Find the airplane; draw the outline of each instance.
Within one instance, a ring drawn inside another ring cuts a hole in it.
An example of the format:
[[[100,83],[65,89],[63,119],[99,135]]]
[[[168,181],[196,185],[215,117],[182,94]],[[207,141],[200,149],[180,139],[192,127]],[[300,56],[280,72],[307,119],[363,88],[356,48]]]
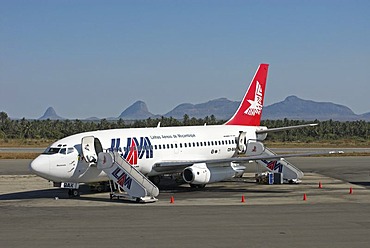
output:
[[[34,174],[53,182],[58,186],[69,189],[69,196],[79,196],[79,185],[112,180],[118,188],[129,193],[130,197],[139,201],[144,201],[149,198],[154,199],[159,193],[157,186],[162,175],[180,173],[184,181],[194,188],[203,188],[206,184],[222,181],[242,174],[247,167],[239,164],[254,161],[266,161],[266,167],[272,170],[270,161],[280,161],[286,157],[305,156],[314,155],[311,153],[278,155],[267,150],[262,141],[266,139],[268,133],[298,128],[311,127],[317,124],[310,124],[269,129],[260,125],[263,106],[269,64],[260,64],[235,114],[224,125],[197,126],[163,127],[138,128],[115,129],[94,131],[81,133],[66,137],[50,145],[46,150],[30,163],[29,168]]]

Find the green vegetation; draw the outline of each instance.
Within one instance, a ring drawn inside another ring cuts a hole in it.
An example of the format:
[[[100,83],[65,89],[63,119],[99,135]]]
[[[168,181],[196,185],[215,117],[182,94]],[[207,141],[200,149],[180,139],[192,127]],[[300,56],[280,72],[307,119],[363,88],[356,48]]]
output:
[[[225,122],[217,120],[213,116],[202,119],[190,118],[185,114],[183,120],[163,117],[162,118],[133,121],[123,121],[122,119],[115,121],[109,121],[105,119],[98,121],[64,120],[27,120],[24,118],[20,120],[11,120],[5,112],[0,112],[0,146],[18,146],[16,140],[22,140],[22,146],[41,146],[45,147],[53,141],[70,135],[82,132],[89,131],[120,128],[155,127],[160,122],[162,127],[169,126],[179,126],[183,125],[187,126],[196,125],[211,125],[222,124]],[[322,146],[369,147],[370,143],[370,122],[360,121],[343,122],[328,120],[330,121],[315,121],[311,122],[283,119],[285,120],[265,120],[260,124],[270,128],[305,124],[310,123],[318,123],[318,127],[291,130],[269,134],[266,141],[270,146],[284,146],[285,143],[289,146],[300,144],[307,144],[318,143]]]

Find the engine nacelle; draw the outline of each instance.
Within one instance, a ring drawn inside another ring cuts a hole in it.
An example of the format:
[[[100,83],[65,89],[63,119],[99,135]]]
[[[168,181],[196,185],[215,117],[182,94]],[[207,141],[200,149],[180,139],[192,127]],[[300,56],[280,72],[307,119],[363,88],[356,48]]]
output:
[[[184,169],[183,174],[183,178],[185,182],[192,184],[204,184],[222,181],[223,180],[229,179],[240,173],[240,172],[245,170],[245,166],[233,165],[231,166],[229,165],[221,167],[214,167],[208,168],[206,163],[198,163],[188,167]]]

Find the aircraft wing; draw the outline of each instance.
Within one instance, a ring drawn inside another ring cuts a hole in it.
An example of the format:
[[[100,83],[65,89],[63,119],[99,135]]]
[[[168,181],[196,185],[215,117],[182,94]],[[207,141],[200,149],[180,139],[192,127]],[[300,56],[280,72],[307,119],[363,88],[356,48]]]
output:
[[[274,161],[279,160],[290,157],[302,157],[320,155],[343,154],[343,151],[331,151],[327,152],[317,152],[309,153],[295,154],[267,155],[244,156],[238,157],[234,157],[222,159],[200,160],[176,161],[166,161],[158,162],[154,164],[153,169],[158,172],[172,172],[181,171],[187,167],[197,163],[205,163],[208,165],[218,166],[225,165],[225,163],[235,162],[236,163],[246,163],[251,161],[260,160],[265,160]]]

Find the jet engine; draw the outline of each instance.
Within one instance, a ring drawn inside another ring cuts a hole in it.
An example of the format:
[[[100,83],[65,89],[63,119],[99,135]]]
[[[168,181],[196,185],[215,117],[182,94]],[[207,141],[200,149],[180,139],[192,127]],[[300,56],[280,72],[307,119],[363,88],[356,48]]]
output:
[[[240,166],[236,164],[232,163],[228,165],[220,167],[212,167],[208,168],[206,163],[197,163],[184,169],[183,174],[182,172],[184,181],[190,184],[203,185],[209,183],[218,182],[224,180],[229,179],[237,175],[240,175],[240,173],[244,172],[245,168],[244,166]]]

